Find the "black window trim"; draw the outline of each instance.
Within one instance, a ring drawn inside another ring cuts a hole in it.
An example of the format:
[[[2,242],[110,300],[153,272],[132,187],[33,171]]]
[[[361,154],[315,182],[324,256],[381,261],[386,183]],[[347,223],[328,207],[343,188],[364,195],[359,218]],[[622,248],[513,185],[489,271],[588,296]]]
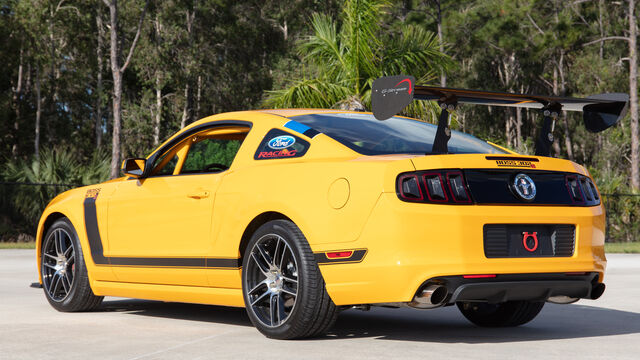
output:
[[[207,122],[193,127],[185,131],[179,136],[174,138],[170,141],[153,152],[147,159],[145,169],[141,178],[146,178],[151,177],[150,174],[157,160],[166,152],[187,138],[202,131],[227,126],[240,126],[247,127],[250,131],[252,128],[252,122],[239,120],[219,120],[217,121]],[[154,177],[173,176],[175,175],[159,175]],[[198,174],[183,174],[186,175],[200,175]]]

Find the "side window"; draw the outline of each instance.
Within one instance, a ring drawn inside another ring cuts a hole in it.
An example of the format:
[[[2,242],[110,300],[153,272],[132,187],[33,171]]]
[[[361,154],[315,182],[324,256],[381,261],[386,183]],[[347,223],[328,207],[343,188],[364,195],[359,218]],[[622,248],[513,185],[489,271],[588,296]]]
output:
[[[309,142],[287,132],[277,129],[271,129],[266,135],[259,145],[254,157],[255,160],[277,159],[302,157],[307,151],[310,145]]]
[[[196,142],[191,145],[180,174],[192,173],[220,172],[228,169],[231,165],[240,147],[242,141],[237,139],[213,138],[205,138]]]
[[[169,154],[174,153],[170,151],[162,156],[157,163],[159,164],[157,168],[153,171],[154,176],[172,175],[177,164],[178,158],[177,154],[174,154],[169,161],[163,164],[163,163]]]

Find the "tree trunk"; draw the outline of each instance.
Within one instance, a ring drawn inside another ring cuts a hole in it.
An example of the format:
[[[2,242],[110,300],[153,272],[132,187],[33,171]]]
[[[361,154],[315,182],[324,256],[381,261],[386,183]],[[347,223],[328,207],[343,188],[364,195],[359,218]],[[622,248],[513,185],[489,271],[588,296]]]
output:
[[[110,0],[112,1],[103,0],[110,10],[110,56],[111,70],[113,78],[113,119],[112,142],[112,157],[110,167],[110,178],[115,178],[119,175],[120,159],[121,155],[120,146],[121,118],[122,77],[122,75],[128,66],[138,41],[142,27],[143,22],[149,2],[149,0],[147,0],[139,21],[136,34],[129,50],[129,53],[123,65],[119,65],[120,50],[118,44],[118,23],[117,0]]]
[[[110,166],[110,178],[115,178],[119,175],[120,157],[121,107],[122,83],[122,75],[119,63],[118,28],[117,0],[111,0],[109,5],[110,15],[110,57],[111,69],[113,80],[113,97],[112,101],[113,111],[112,150],[112,158]]]
[[[442,14],[441,1],[437,0],[435,2],[437,7],[436,12],[437,10],[437,30],[439,42],[439,47],[440,53],[444,54],[444,44],[442,26]],[[441,87],[446,87],[446,73],[443,71],[440,76],[440,83]]]
[[[104,34],[103,27],[101,6],[98,6],[98,13],[96,17],[96,22],[98,35],[96,52],[97,58],[97,80],[96,93],[95,124],[96,148],[100,148],[102,144],[103,127],[102,129],[103,122],[102,119],[102,100],[103,86],[102,82],[103,60],[103,38]]]
[[[639,153],[638,112],[637,63],[637,32],[635,14],[635,0],[629,0],[629,44],[630,72],[629,76],[630,92],[631,133],[631,184],[634,191],[640,190]]]
[[[181,128],[184,128],[190,121],[190,104],[191,92],[190,87],[188,81],[186,82],[184,95],[185,99],[185,100],[181,122]]]
[[[160,127],[162,112],[162,98],[161,79],[158,70],[156,73],[156,110],[153,127],[153,143],[154,147],[159,144],[160,134]]]
[[[36,101],[37,99],[36,108],[36,115],[35,130],[34,151],[34,155],[37,162],[39,158],[40,148],[40,126],[42,109],[41,108],[41,91],[40,74],[39,65],[36,65]]]
[[[17,83],[13,91],[12,103],[13,103],[15,114],[15,118],[13,126],[13,137],[12,154],[13,158],[16,158],[18,154],[18,143],[20,138],[18,133],[19,131],[19,123],[21,115],[20,109],[21,105],[22,88],[23,78],[23,50],[21,46],[20,50],[18,70],[18,74]]]
[[[194,118],[199,120],[200,114],[201,97],[202,89],[202,76],[198,74],[197,82],[197,86],[196,101]]]
[[[569,127],[568,123],[567,114],[564,110],[560,115],[563,121],[563,126],[565,134],[565,144],[567,155],[569,160],[574,161],[573,147],[572,138]],[[566,82],[564,70],[564,49],[561,49],[560,58],[558,65],[558,70],[560,77],[560,96],[566,96]]]

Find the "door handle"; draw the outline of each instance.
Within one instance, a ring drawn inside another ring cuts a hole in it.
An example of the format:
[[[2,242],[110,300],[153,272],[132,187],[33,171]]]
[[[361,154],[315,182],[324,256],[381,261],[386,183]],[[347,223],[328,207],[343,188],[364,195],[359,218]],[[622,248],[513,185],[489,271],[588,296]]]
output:
[[[192,192],[187,194],[187,197],[197,199],[207,198],[210,194],[208,190],[198,190],[194,192]]]

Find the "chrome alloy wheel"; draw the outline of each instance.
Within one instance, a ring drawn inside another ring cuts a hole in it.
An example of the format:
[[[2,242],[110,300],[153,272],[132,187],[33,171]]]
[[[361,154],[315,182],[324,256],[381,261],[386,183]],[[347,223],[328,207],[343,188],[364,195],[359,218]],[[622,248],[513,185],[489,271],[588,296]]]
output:
[[[268,327],[276,327],[284,323],[292,313],[296,303],[298,287],[298,268],[296,260],[291,248],[284,238],[276,234],[267,234],[260,238],[251,250],[247,268],[245,289],[249,289],[246,297],[250,300],[248,305],[261,323]]]
[[[53,301],[60,302],[64,301],[71,291],[75,272],[75,251],[72,239],[69,233],[61,228],[57,228],[47,238],[43,247],[42,265],[41,269],[42,273],[43,287]]]

